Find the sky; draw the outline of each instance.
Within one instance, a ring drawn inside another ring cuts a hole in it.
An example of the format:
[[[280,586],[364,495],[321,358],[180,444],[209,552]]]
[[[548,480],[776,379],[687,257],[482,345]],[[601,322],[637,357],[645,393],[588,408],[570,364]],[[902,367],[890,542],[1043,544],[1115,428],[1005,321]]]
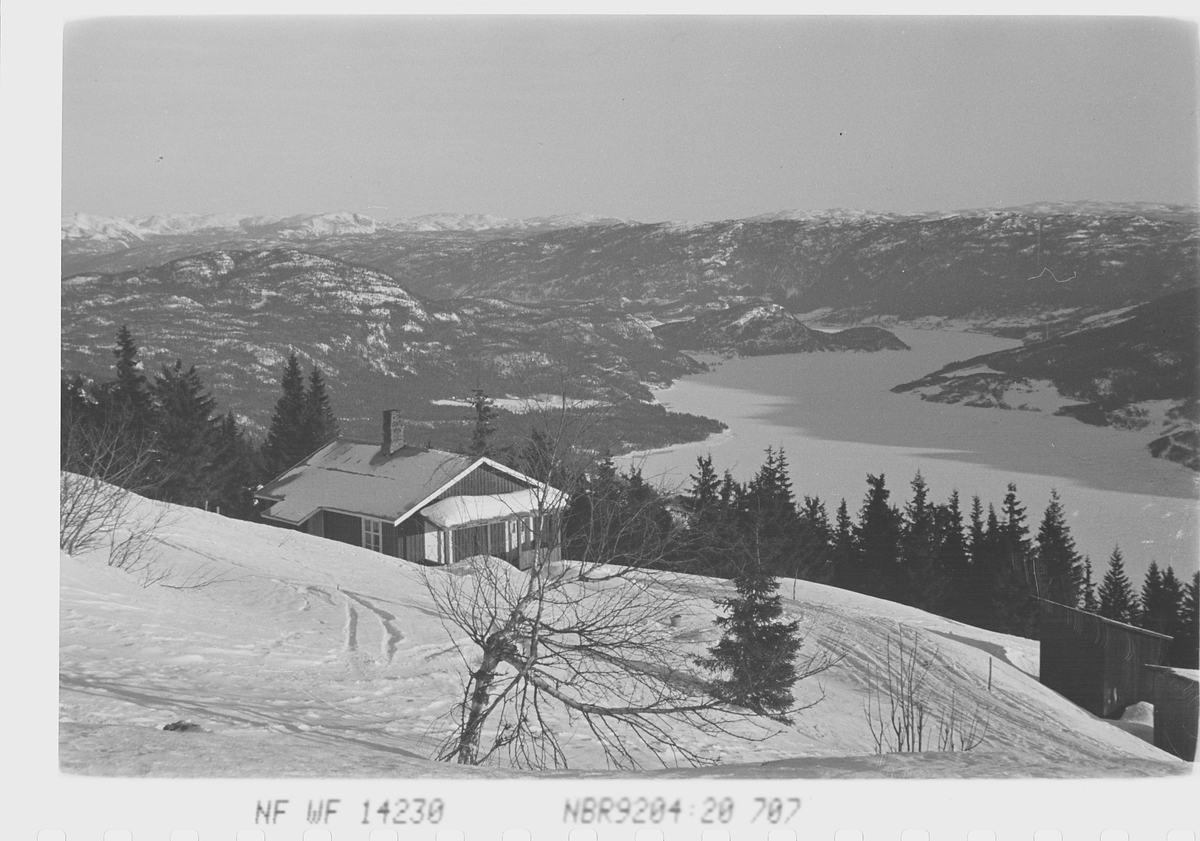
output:
[[[643,221],[730,219],[787,209],[945,210],[1075,200],[1195,203],[1197,195],[1197,28],[1194,22],[1161,18],[703,17],[374,17],[114,17],[68,21],[63,40],[62,213],[133,216],[167,213],[289,214],[350,210],[387,220],[443,211],[517,218],[583,212]]]

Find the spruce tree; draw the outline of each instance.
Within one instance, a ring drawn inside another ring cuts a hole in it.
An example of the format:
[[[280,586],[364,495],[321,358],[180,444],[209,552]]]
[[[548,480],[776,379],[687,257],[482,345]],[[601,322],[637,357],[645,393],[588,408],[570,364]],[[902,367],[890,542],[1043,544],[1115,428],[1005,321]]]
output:
[[[487,455],[491,455],[490,440],[497,428],[496,423],[498,414],[494,401],[481,389],[477,388],[473,390],[470,402],[473,411],[472,418],[474,423],[471,442],[468,451],[472,459]]]
[[[304,385],[304,377],[297,357],[294,352],[288,356],[281,379],[282,394],[276,403],[269,430],[262,449],[262,462],[265,478],[270,479],[294,465],[311,452],[307,432],[307,402]]]
[[[1163,573],[1162,579],[1163,599],[1165,619],[1163,633],[1173,636],[1177,636],[1185,630],[1181,621],[1182,617],[1184,594],[1184,586],[1177,578],[1172,567],[1168,566]]]
[[[709,651],[709,656],[698,661],[702,666],[725,676],[713,682],[711,691],[715,697],[786,723],[791,721],[788,712],[795,703],[790,690],[798,678],[794,662],[800,648],[799,623],[782,621],[782,599],[777,593],[778,582],[755,557],[744,563],[735,581],[736,595],[716,602],[729,612],[715,621],[724,630],[721,639]]]
[[[225,516],[241,519],[254,519],[256,512],[254,501],[254,492],[260,473],[256,448],[245,436],[231,410],[221,420],[220,426],[215,436],[212,484],[213,488],[212,509]]]
[[[1198,589],[1200,589],[1200,573],[1194,573],[1189,582],[1183,586],[1179,618],[1175,637],[1170,650],[1170,665],[1182,668],[1196,669],[1200,667],[1200,613],[1198,613]]]
[[[338,437],[339,431],[338,422],[333,412],[322,371],[319,367],[314,366],[310,374],[308,390],[305,395],[305,431],[303,436],[306,453],[314,451]]]
[[[1180,614],[1181,623],[1185,628],[1195,632],[1200,624],[1200,610],[1198,610],[1198,589],[1200,589],[1200,572],[1196,572],[1189,583],[1184,586]]]
[[[748,484],[740,502],[740,523],[742,531],[750,540],[750,551],[771,574],[794,576],[805,561],[799,533],[799,522],[785,455],[781,449],[777,454],[772,448],[767,448],[765,461],[755,476]]]
[[[734,509],[739,503],[740,498],[743,494],[743,489],[739,483],[735,481],[730,470],[724,471],[719,493],[722,507],[728,510]]]
[[[986,525],[982,532],[978,549],[973,549],[973,564],[978,565],[979,600],[976,624],[992,630],[1035,638],[1037,634],[1038,608],[1031,585],[1027,579],[1023,562],[1016,561],[1029,543],[1023,536],[1027,531],[1023,526],[1023,511],[1015,499],[1015,490],[1010,484],[1005,503],[1006,514],[1004,522],[1000,520],[993,507],[989,504]]]
[[[1085,556],[1084,561],[1083,587],[1082,598],[1082,609],[1089,612],[1094,613],[1098,612],[1099,606],[1094,578],[1093,568],[1089,557]]]
[[[945,579],[938,567],[938,549],[934,507],[928,500],[928,487],[919,470],[910,484],[914,496],[906,505],[901,528],[901,565],[900,588],[893,600],[900,601],[930,612],[940,613],[944,606]]]
[[[800,560],[796,570],[796,578],[824,583],[832,583],[834,575],[833,564],[833,535],[824,503],[817,497],[805,496],[802,504],[797,513],[798,526],[797,531],[798,544],[800,548],[798,556]]]
[[[970,565],[968,545],[964,535],[964,525],[958,492],[954,489],[947,503],[937,506],[934,512],[934,521],[937,534],[937,567],[944,580],[943,615],[960,621],[969,622],[970,594],[972,571]]]
[[[985,523],[981,499],[978,495],[973,495],[970,508],[967,544],[967,550],[970,563],[963,583],[961,615],[960,620],[981,627],[988,627],[986,616],[988,609],[989,596],[987,588],[989,584],[991,559],[990,554],[991,549],[986,538]]]
[[[1164,634],[1163,625],[1163,592],[1162,575],[1156,561],[1152,560],[1144,577],[1140,597],[1140,607],[1137,618],[1137,624],[1141,627]]]
[[[713,467],[712,459],[709,455],[697,458],[697,472],[690,477],[691,485],[681,496],[680,502],[687,515],[686,526],[674,548],[675,567],[694,574],[716,576],[722,575],[729,562],[729,548],[734,541],[732,523],[732,510],[721,499],[720,482]]]
[[[1076,549],[1074,540],[1066,523],[1061,502],[1056,490],[1052,489],[1049,502],[1037,535],[1035,553],[1038,567],[1043,577],[1043,598],[1071,607],[1078,607],[1083,586],[1083,561]]]
[[[1098,589],[1099,603],[1099,614],[1103,617],[1130,624],[1136,620],[1138,612],[1137,600],[1125,571],[1122,555],[1118,547],[1114,547],[1113,553],[1110,557],[1108,569]]]
[[[1138,624],[1142,627],[1155,632],[1176,637],[1180,631],[1180,615],[1183,596],[1183,590],[1171,567],[1162,573],[1155,561],[1152,561],[1142,584]]]
[[[854,524],[848,512],[848,505],[843,497],[837,510],[832,538],[832,557],[834,572],[834,584],[841,588],[858,592],[865,592],[866,583],[854,535]]]
[[[155,437],[160,481],[155,495],[167,501],[195,507],[204,507],[214,492],[211,483],[215,436],[219,423],[213,416],[216,403],[205,387],[195,367],[184,370],[178,359],[173,367],[164,366],[153,385],[152,394],[156,407]]]
[[[699,517],[716,509],[720,502],[720,482],[714,469],[711,454],[697,458],[697,473],[689,477],[692,483],[682,499],[682,503],[685,509],[694,517]]]
[[[1032,547],[1028,537],[1029,531],[1026,521],[1026,509],[1017,498],[1017,489],[1015,483],[1009,483],[1002,505],[1003,519],[999,533],[999,550],[1002,556],[1006,558],[1014,571],[1023,579],[1031,584],[1035,584],[1031,564]]]
[[[111,392],[119,412],[125,415],[133,428],[139,432],[148,427],[152,421],[153,405],[149,384],[143,372],[143,366],[139,358],[139,348],[126,324],[118,330],[116,345],[114,349],[116,378],[112,385]]]
[[[519,451],[517,469],[538,480],[559,488],[574,487],[580,483],[577,479],[567,478],[553,437],[540,426],[535,426],[531,429],[529,439]]]
[[[999,581],[996,592],[998,598],[997,609],[1002,612],[1004,628],[999,630],[1036,639],[1038,632],[1038,608],[1036,597],[1039,593],[1039,585],[1035,574],[1033,550],[1025,515],[1026,509],[1017,499],[1017,489],[1015,483],[1009,483],[1002,507],[1004,518],[998,532],[997,550],[1001,568],[996,570]]]
[[[899,588],[898,577],[898,564],[900,557],[901,516],[898,510],[887,502],[890,493],[886,488],[884,475],[875,476],[868,474],[867,480],[869,489],[861,510],[856,532],[856,544],[861,561],[864,578],[864,593],[893,600]]]

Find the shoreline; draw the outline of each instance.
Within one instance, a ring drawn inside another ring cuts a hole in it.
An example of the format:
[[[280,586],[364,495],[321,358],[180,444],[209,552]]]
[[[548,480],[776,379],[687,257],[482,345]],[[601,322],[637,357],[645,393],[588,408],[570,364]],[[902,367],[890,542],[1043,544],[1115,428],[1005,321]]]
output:
[[[1008,482],[1015,482],[1034,535],[1051,489],[1057,489],[1065,500],[1073,533],[1083,536],[1079,548],[1098,568],[1118,544],[1132,569],[1143,569],[1151,560],[1191,571],[1198,564],[1200,477],[1182,465],[1152,457],[1145,447],[1153,432],[1090,426],[1072,418],[1032,411],[991,409],[921,400],[918,395],[889,392],[907,369],[937,370],[937,356],[961,359],[973,354],[975,344],[1016,346],[1019,342],[978,334],[908,328],[925,340],[913,351],[889,354],[887,365],[875,354],[799,354],[730,358],[706,372],[687,376],[652,391],[656,403],[669,411],[695,412],[721,421],[729,428],[702,440],[636,450],[619,456],[622,464],[639,466],[648,480],[685,487],[699,457],[711,453],[718,475],[729,469],[738,481],[747,481],[763,463],[765,447],[785,448],[796,497],[820,496],[831,514],[840,497],[855,511],[866,492],[866,473],[886,473],[893,503],[900,505],[909,497],[908,484],[918,469],[930,485],[930,497],[940,503],[958,489],[965,511],[973,494],[986,506],[1000,501]]]

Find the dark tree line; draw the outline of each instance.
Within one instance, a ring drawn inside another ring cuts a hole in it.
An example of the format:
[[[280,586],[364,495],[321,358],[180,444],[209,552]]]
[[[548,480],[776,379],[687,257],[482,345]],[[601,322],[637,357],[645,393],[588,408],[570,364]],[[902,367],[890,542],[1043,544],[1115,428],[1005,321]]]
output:
[[[289,356],[281,381],[283,393],[277,404],[266,441],[260,448],[231,410],[222,413],[197,368],[178,360],[149,378],[140,359],[140,350],[128,326],[119,328],[114,352],[114,379],[95,382],[76,375],[61,380],[61,469],[112,481],[148,497],[219,512],[235,518],[255,518],[254,493],[259,486],[336,436],[338,428],[320,368],[312,368],[307,391],[296,355]]]
[[[1085,602],[1090,602],[1101,616],[1174,637],[1169,649],[1169,664],[1196,669],[1200,660],[1200,617],[1197,612],[1197,590],[1200,585],[1200,573],[1195,573],[1187,584],[1180,581],[1170,565],[1163,571],[1154,560],[1146,572],[1140,592],[1135,590],[1126,573],[1120,547],[1115,547],[1109,559],[1108,568],[1097,587],[1089,579],[1086,584]]]
[[[617,564],[626,552],[620,541],[653,541],[661,546],[665,568],[731,579],[760,576],[811,580],[906,604],[976,626],[1033,638],[1038,637],[1038,597],[1176,637],[1170,661],[1181,666],[1197,657],[1196,575],[1187,584],[1152,562],[1139,595],[1124,572],[1120,549],[1115,549],[1106,574],[1096,586],[1091,561],[1078,552],[1059,494],[1054,490],[1035,530],[1013,484],[1009,484],[998,508],[974,496],[965,512],[957,490],[943,503],[930,500],[927,484],[920,473],[910,481],[908,501],[895,503],[882,475],[867,475],[867,491],[855,517],[843,499],[831,519],[819,497],[795,498],[785,452],[768,449],[764,463],[747,483],[737,482],[728,471],[719,476],[710,457],[701,457],[686,489],[676,498],[665,497],[644,481],[636,469],[618,473],[610,458],[603,459],[572,504],[565,525],[567,558],[576,544],[612,539],[604,550]]]
[[[1078,552],[1058,493],[1054,491],[1034,533],[1014,484],[1009,484],[998,511],[975,496],[965,516],[956,490],[944,504],[930,501],[926,483],[919,473],[910,481],[910,499],[901,507],[893,503],[883,475],[867,475],[868,489],[855,521],[843,499],[830,525],[823,502],[812,496],[796,504],[790,485],[784,453],[768,449],[765,462],[754,478],[744,485],[734,481],[728,472],[718,480],[710,457],[698,458],[697,469],[680,501],[687,518],[682,537],[676,538],[678,567],[709,575],[737,577],[739,555],[728,551],[730,545],[747,544],[773,575],[817,581],[906,604],[976,626],[1034,638],[1038,637],[1038,597],[1173,636],[1171,663],[1195,667],[1197,648],[1196,575],[1185,585],[1169,566],[1164,572],[1152,561],[1139,596],[1125,574],[1120,549],[1114,549],[1107,572],[1097,588],[1090,561]]]

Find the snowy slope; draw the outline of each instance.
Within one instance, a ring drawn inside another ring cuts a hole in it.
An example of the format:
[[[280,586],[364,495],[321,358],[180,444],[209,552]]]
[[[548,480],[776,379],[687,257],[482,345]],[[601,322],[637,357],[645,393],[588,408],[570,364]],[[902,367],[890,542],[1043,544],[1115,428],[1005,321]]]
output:
[[[171,584],[212,582],[199,588],[141,587],[137,577],[106,566],[103,552],[61,557],[60,764],[67,773],[132,776],[508,776],[503,768],[466,769],[430,761],[465,672],[425,588],[421,568],[353,547],[294,532],[229,520],[214,514],[167,506],[172,511],[155,547],[157,568],[172,571]],[[693,748],[721,762],[716,768],[659,771],[669,776],[900,777],[1138,776],[1188,773],[1190,766],[1076,707],[1036,682],[1037,643],[976,629],[906,607],[817,584],[785,580],[781,588],[788,612],[812,629],[808,641],[844,657],[832,670],[797,687],[797,701],[822,699],[787,728],[769,723],[744,731],[769,737],[758,742],[680,732]],[[936,656],[931,675],[939,698],[957,697],[961,708],[979,708],[988,714],[988,735],[977,751],[876,756],[864,714],[868,668],[878,669],[900,626]],[[696,600],[673,633],[697,654],[715,641],[713,598],[727,592],[726,582],[682,576]],[[580,728],[565,741],[573,771],[603,771],[603,759],[591,736]],[[163,724],[190,719],[202,730],[164,733]],[[143,501],[138,511],[149,517],[162,505]],[[571,732],[572,724],[562,715],[551,725]],[[991,660],[993,689],[986,690]]]

